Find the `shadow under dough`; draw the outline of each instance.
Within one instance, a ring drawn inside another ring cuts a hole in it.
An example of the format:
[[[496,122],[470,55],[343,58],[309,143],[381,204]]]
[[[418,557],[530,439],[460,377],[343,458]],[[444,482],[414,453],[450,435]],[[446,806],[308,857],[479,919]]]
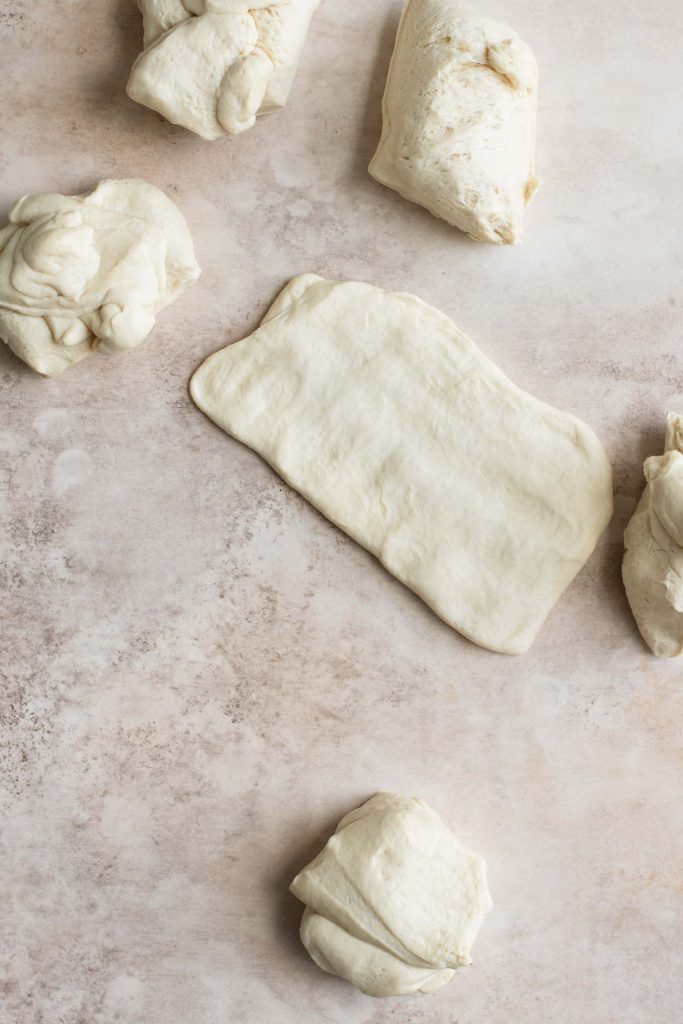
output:
[[[85,101],[92,115],[106,118],[112,128],[112,122],[120,129],[130,130],[141,127],[148,133],[170,126],[161,116],[135,102],[128,97],[126,90],[132,66],[143,49],[143,16],[134,0],[118,0],[111,8],[109,29],[107,35],[108,46],[102,52],[107,54],[107,60],[102,62],[101,71],[87,85]]]
[[[358,133],[354,150],[354,165],[365,173],[378,145],[382,127],[382,101],[390,63],[394,48],[401,11],[400,8],[391,10],[385,19],[374,61],[372,76],[362,117],[359,124]]]
[[[373,794],[369,794],[354,802],[352,797],[341,804],[333,816],[326,819],[322,827],[299,844],[293,844],[287,856],[278,866],[277,870],[267,877],[264,883],[269,895],[269,901],[273,911],[272,925],[282,946],[287,948],[294,956],[313,966],[300,939],[299,932],[304,905],[289,891],[289,887],[295,876],[319,854],[336,828],[341,818],[353,808],[368,799]]]

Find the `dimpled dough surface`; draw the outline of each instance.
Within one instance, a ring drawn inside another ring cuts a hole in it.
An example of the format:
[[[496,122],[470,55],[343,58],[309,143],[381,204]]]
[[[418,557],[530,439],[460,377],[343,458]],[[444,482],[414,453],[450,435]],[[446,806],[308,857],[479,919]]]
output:
[[[509,654],[527,651],[550,610],[591,553],[612,512],[611,470],[597,437],[581,421],[540,402],[511,383],[446,316],[415,297],[358,283],[336,283],[308,274],[289,283],[254,335],[213,355],[195,373],[190,388],[195,403],[220,427],[261,454],[284,478],[327,517],[372,553],[453,627],[483,647]]]

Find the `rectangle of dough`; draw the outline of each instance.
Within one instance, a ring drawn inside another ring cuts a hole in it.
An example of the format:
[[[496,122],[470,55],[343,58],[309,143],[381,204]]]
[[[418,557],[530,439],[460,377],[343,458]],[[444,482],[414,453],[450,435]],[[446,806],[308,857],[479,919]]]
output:
[[[294,279],[279,296],[257,332],[211,356],[195,373],[190,387],[194,401],[217,425],[255,450],[322,513],[374,555],[453,627],[483,647],[509,654],[528,650],[549,611],[590,555],[612,512],[611,468],[596,435],[578,419],[542,403],[512,384],[445,315],[408,293],[390,293],[365,284],[329,282],[312,274]]]

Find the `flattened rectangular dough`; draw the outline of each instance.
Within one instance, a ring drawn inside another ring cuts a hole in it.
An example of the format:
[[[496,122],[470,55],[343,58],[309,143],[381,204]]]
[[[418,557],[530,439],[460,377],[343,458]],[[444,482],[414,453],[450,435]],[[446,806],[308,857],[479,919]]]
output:
[[[578,419],[542,403],[513,385],[445,315],[410,294],[390,293],[366,284],[332,282],[307,274],[286,286],[254,335],[211,356],[196,372],[190,385],[193,400],[217,425],[259,453],[282,477],[333,522],[374,555],[448,623],[477,644],[506,654],[527,651],[552,607],[590,555],[612,512],[611,468],[596,435]]]

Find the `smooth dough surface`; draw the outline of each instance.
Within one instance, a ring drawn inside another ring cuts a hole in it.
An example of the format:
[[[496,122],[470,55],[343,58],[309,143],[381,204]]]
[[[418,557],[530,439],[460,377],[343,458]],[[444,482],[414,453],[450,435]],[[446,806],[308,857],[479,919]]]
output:
[[[54,194],[30,195],[19,200],[10,211],[9,223],[0,233],[0,336],[19,358],[43,375],[54,376],[97,350],[110,353],[124,351],[141,343],[154,327],[156,314],[200,276],[191,237],[180,211],[159,189],[139,179],[103,181],[90,193],[73,197]]]
[[[524,212],[538,185],[534,168],[538,75],[534,54],[511,27],[459,0],[410,0],[401,19],[383,100],[383,129],[378,149],[370,165],[370,173],[380,182],[478,240],[511,245],[520,242]]]
[[[463,844],[423,801],[382,792],[343,818],[322,852],[293,880],[290,889],[306,906],[301,925],[301,938],[312,959],[324,970],[348,980],[368,995],[379,997],[433,991],[449,982],[458,967],[470,965],[472,948],[484,917],[492,906],[483,858]]]
[[[334,523],[372,553],[452,626],[475,642],[496,652],[519,653],[527,650],[554,604],[590,555],[612,512],[611,470],[598,439],[584,423],[537,400],[513,385],[445,315],[410,294],[387,292],[366,284],[329,282],[312,274],[294,279],[279,296],[258,330],[250,337],[211,356],[191,378],[193,401],[219,426],[261,454],[283,477]]]
[[[683,417],[670,412],[667,418],[664,455],[647,458],[644,465],[646,489],[625,534],[625,555],[623,563],[623,581],[632,610],[642,636],[657,657],[675,657],[683,654]]]
[[[311,19],[320,0],[137,0],[144,19],[144,50],[133,66],[127,89],[132,99],[157,111],[173,123],[181,125],[205,139],[213,140],[252,128],[258,114],[284,106],[289,96]]]

